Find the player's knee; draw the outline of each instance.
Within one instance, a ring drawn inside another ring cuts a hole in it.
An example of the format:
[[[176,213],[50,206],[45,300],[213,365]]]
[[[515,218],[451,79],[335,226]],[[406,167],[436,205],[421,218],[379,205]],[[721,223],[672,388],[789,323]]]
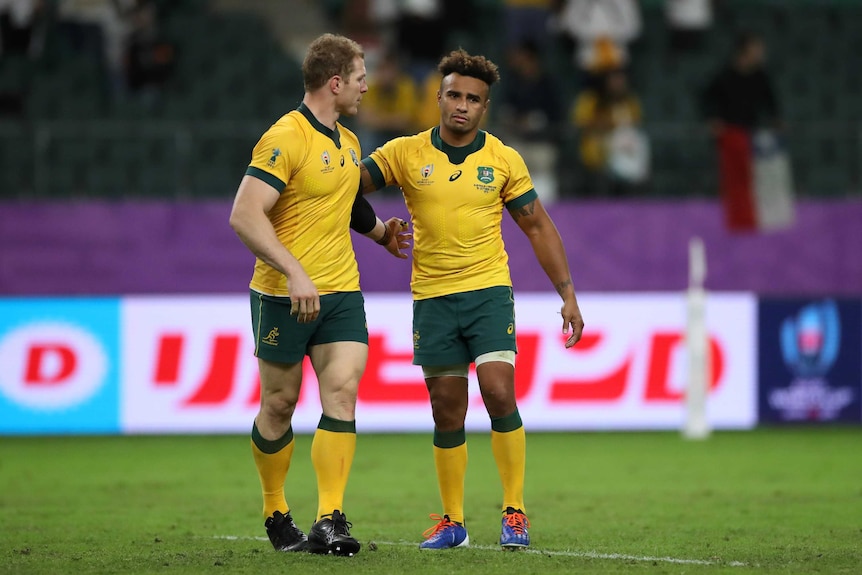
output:
[[[343,403],[355,404],[357,394],[359,377],[342,377],[344,378],[330,379],[320,382],[319,390],[322,398],[326,397],[338,402]]]
[[[491,398],[485,397],[485,403],[486,409],[490,417],[495,418],[503,417],[512,413],[516,409],[517,405],[513,397],[495,397]]]
[[[329,379],[320,382],[320,386],[319,391],[321,404],[326,415],[333,418],[346,421],[350,421],[355,419],[355,408],[357,396],[358,382],[358,378],[348,378]]]
[[[297,402],[297,398],[294,394],[280,393],[273,393],[271,394],[262,395],[261,400],[261,414],[269,420],[275,423],[286,423],[290,421],[295,410]]]
[[[442,408],[435,408],[432,404],[432,411],[435,427],[441,431],[454,431],[464,427],[466,417],[466,413],[462,411]]]
[[[512,412],[516,407],[516,400],[514,390],[514,386],[510,385],[506,382],[501,381],[482,386],[482,396],[486,409],[491,417],[502,417]]]
[[[324,406],[323,413],[331,418],[342,421],[355,421],[355,402],[322,402]]]
[[[454,430],[463,427],[466,416],[467,407],[465,399],[450,391],[449,392],[435,393],[431,394],[431,401],[432,413],[436,427],[441,430]]]

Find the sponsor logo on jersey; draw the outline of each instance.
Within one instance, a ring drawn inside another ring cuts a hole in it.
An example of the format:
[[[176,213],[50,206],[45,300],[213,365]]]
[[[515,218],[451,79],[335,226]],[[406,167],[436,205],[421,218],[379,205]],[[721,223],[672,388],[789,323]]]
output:
[[[279,148],[274,148],[272,151],[271,157],[269,159],[267,163],[268,168],[269,167],[274,167],[278,158],[281,154],[281,152]]]
[[[340,166],[343,167],[345,163],[344,155],[342,154],[340,158]]]
[[[456,180],[462,175],[462,171],[460,170],[456,170],[451,176],[450,174],[449,181],[451,182]]]
[[[359,167],[359,162],[358,157],[355,151],[351,148],[350,147],[349,152],[349,153],[353,162],[355,166]]]
[[[514,331],[514,324],[512,323],[511,322],[508,326],[507,330],[507,334],[511,335]]]
[[[477,179],[481,182],[485,184],[489,184],[494,181],[494,171],[493,167],[489,167],[479,166],[478,169]]]
[[[413,334],[413,345],[414,349],[419,349],[420,345],[419,343],[420,337],[419,331],[415,330]]]

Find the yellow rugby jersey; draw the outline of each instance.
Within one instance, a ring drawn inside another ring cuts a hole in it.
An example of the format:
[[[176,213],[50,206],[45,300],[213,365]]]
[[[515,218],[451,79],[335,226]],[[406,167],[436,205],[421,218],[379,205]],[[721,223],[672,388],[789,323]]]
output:
[[[256,145],[246,174],[259,178],[277,190],[281,195],[268,215],[280,241],[299,261],[321,294],[359,290],[359,274],[349,229],[352,206],[358,189],[360,148],[358,139],[352,132],[339,124],[332,130],[321,124],[303,103],[298,109],[283,116],[265,132]],[[280,296],[289,295],[285,276],[258,258],[249,287],[265,294]]]
[[[501,230],[503,208],[519,208],[537,197],[525,163],[519,154],[492,135],[480,130],[472,144],[458,148],[446,144],[439,136],[439,126],[416,135],[393,139],[363,160],[377,187],[394,184],[401,186],[413,226],[414,241],[411,287],[414,299],[418,300],[497,286],[512,286]]]

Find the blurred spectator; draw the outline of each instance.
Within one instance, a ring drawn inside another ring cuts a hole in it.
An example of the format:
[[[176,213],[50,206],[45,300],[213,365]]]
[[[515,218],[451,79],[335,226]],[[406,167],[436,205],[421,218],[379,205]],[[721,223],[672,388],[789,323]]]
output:
[[[0,55],[19,54],[35,57],[40,49],[39,26],[44,14],[44,6],[42,0],[0,0]]]
[[[44,7],[41,0],[0,0],[0,117],[18,117],[23,116],[30,86],[32,66],[31,61],[41,53],[44,16]]]
[[[580,69],[592,74],[600,75],[605,71],[620,68],[628,62],[628,44],[639,36],[641,29],[641,18],[638,0],[565,0],[557,25],[562,32],[575,41],[575,59]]]
[[[648,140],[641,129],[642,114],[639,99],[630,89],[627,76],[622,68],[604,73],[597,88],[591,88],[582,92],[576,100],[573,112],[573,121],[579,131],[580,141],[579,149],[581,162],[586,171],[586,192],[590,195],[625,196],[637,191],[645,182],[649,174],[650,153]]]
[[[363,97],[362,103],[359,109],[358,120],[363,132],[362,142],[365,149],[372,151],[391,139],[415,131],[414,119],[417,102],[417,89],[411,77],[403,71],[397,56],[391,52],[385,52],[377,65],[369,74],[370,82],[369,90]]]
[[[558,129],[562,114],[558,87],[551,76],[543,68],[538,46],[532,40],[524,40],[509,50],[508,59],[509,72],[505,80],[500,111],[500,131],[507,144],[519,150],[524,159],[536,185],[536,190],[543,202],[549,203],[556,199],[557,191],[556,165],[558,153]]]
[[[396,28],[396,40],[399,54],[403,55],[407,60],[414,78],[422,78],[432,69],[444,50],[447,32],[447,25],[445,18],[443,0],[406,0],[400,2]]]
[[[527,41],[542,47],[546,44],[548,35],[548,26],[553,4],[553,0],[505,0],[504,23],[506,31],[506,45],[512,47]]]
[[[419,83],[417,106],[414,117],[414,121],[419,131],[428,129],[439,123],[440,117],[440,110],[437,102],[437,96],[441,85],[442,77],[436,69],[432,69]]]
[[[768,74],[765,69],[766,53],[764,41],[758,36],[751,33],[743,33],[737,39],[732,57],[729,63],[715,75],[705,91],[703,105],[705,114],[714,135],[720,135],[721,131],[728,125],[749,130],[768,124],[778,127],[779,106]]]
[[[483,36],[484,21],[492,16],[477,9],[475,0],[397,0],[398,11],[395,23],[395,42],[400,56],[404,57],[408,70],[417,82],[421,82],[436,66],[443,53],[450,48],[453,41],[456,45],[470,43]],[[392,12],[388,0],[372,0],[372,10],[376,17],[390,18]]]
[[[665,0],[665,12],[670,31],[671,48],[676,51],[689,51],[701,48],[705,34],[712,24],[713,17],[712,8],[712,0]]]
[[[716,141],[719,161],[720,187],[726,223],[730,229],[740,231],[786,227],[793,222],[792,199],[792,185],[789,160],[775,131],[780,130],[779,105],[768,74],[765,69],[766,51],[764,41],[753,33],[743,33],[738,37],[730,62],[716,74],[704,93],[703,107],[705,115]],[[762,210],[763,206],[772,206],[772,214]]]
[[[90,52],[104,67],[109,91],[114,95],[121,93],[124,87],[123,55],[129,29],[124,15],[136,5],[136,0],[58,0],[57,8],[58,30],[64,36],[74,49],[80,52]]]
[[[157,24],[157,7],[150,1],[143,1],[131,11],[131,27],[125,54],[126,66],[126,80],[129,90],[140,97],[148,104],[153,105],[159,100],[163,86],[169,77],[175,61],[175,46],[161,37]]]

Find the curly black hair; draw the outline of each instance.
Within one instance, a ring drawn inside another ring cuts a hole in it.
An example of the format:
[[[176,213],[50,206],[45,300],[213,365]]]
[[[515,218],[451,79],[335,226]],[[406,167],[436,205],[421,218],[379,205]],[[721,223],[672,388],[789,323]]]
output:
[[[471,55],[463,49],[458,48],[442,58],[438,66],[438,70],[443,77],[455,72],[460,75],[476,78],[486,83],[490,87],[496,82],[500,80],[498,66],[484,56],[478,55]]]

